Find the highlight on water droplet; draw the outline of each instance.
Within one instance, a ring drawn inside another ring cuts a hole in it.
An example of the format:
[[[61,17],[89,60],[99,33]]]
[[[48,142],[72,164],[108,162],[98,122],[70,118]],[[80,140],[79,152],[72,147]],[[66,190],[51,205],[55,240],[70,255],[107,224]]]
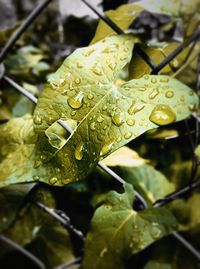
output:
[[[176,116],[173,110],[167,105],[156,105],[154,109],[152,111],[149,118],[150,121],[160,126],[169,124],[175,121],[176,120]]]
[[[79,109],[83,104],[83,98],[84,96],[82,91],[81,91],[74,97],[69,97],[67,101],[69,106],[74,109]]]
[[[101,150],[100,155],[100,156],[104,156],[110,152],[112,150],[114,142],[110,142],[112,143],[106,144],[104,145]]]
[[[78,160],[82,160],[83,156],[84,147],[84,143],[82,142],[78,144],[75,150],[75,158]]]

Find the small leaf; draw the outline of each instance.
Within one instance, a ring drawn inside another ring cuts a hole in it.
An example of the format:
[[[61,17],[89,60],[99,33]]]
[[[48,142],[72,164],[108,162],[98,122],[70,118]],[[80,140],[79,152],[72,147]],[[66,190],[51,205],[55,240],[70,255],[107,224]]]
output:
[[[126,183],[125,188],[125,192],[121,194],[112,191],[108,194],[107,201],[97,209],[93,217],[91,228],[87,236],[84,253],[83,264],[83,268],[92,269],[92,268],[99,269],[103,268],[116,269],[124,268],[126,261],[131,255],[140,251],[155,241],[172,232],[176,225],[176,221],[169,211],[163,208],[155,209],[147,209],[141,212],[137,212],[132,209],[132,207],[134,196],[134,192],[132,186]]]

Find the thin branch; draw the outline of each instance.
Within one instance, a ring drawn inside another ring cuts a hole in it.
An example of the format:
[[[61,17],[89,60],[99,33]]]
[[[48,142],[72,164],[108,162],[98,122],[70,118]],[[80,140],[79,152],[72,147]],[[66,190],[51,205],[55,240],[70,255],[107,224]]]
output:
[[[9,245],[13,248],[18,251],[27,258],[29,259],[40,268],[42,269],[46,269],[46,267],[43,262],[34,255],[24,248],[20,246],[20,245],[8,238],[1,234],[0,235],[0,240]]]
[[[31,13],[11,37],[10,38],[2,50],[0,54],[0,62],[2,62],[7,54],[13,46],[17,41],[19,38],[24,32],[32,23],[41,13],[47,6],[52,0],[45,0],[45,1],[38,5]]]

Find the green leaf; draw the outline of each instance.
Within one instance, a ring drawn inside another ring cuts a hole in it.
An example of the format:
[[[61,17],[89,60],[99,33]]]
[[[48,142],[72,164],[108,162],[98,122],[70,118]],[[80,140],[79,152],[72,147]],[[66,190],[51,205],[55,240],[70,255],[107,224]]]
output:
[[[16,185],[10,186],[0,189],[0,204],[2,205],[0,208],[0,232],[8,228],[15,219],[20,207],[22,204],[23,200],[27,194],[31,189],[33,186],[33,184],[25,184],[23,185]]]
[[[139,6],[130,4],[128,5],[122,5],[115,10],[110,10],[105,12],[105,15],[111,19],[120,29],[125,30],[130,26],[132,22],[136,19],[143,10],[143,8]],[[112,29],[112,28],[107,25],[104,21],[100,20],[94,37],[93,38],[90,44],[93,44],[103,39],[108,36],[115,34],[117,34]]]
[[[100,207],[96,211],[93,217],[90,231],[87,236],[84,253],[83,264],[83,268],[91,269],[94,268],[98,269],[99,268],[120,269],[124,268],[127,260],[131,255],[140,251],[155,241],[172,232],[176,225],[176,221],[169,211],[163,208],[155,209],[146,209],[141,212],[137,212],[132,209],[132,206],[134,198],[134,192],[132,186],[128,184],[124,185],[125,191],[122,195],[113,191],[109,192],[106,202]]]
[[[168,180],[165,176],[165,175],[158,171],[153,167],[151,165],[145,164],[137,167],[127,168],[125,168],[121,170],[122,176],[128,183],[132,184],[135,189],[146,199],[152,203],[168,194],[173,192],[175,190],[175,186],[171,183]]]
[[[198,103],[198,98],[192,90],[175,79],[165,76],[150,76],[146,75],[140,79],[123,82],[118,83],[122,70],[128,65],[131,57],[134,39],[129,35],[109,37],[89,47],[77,50],[65,60],[63,64],[50,79],[39,99],[34,114],[35,131],[39,134],[38,143],[38,149],[44,157],[45,160],[44,165],[49,165],[49,169],[57,170],[57,178],[56,185],[63,185],[86,177],[86,176],[99,161],[114,151],[150,129],[184,119],[189,116],[196,107]],[[46,131],[52,125],[59,119],[66,121],[73,120],[74,124],[74,132],[71,136],[66,132],[66,136],[59,139],[66,139],[65,144],[61,142],[62,146],[56,146],[49,142],[49,136]],[[50,179],[43,172],[41,177],[39,168],[38,175],[45,183]]]

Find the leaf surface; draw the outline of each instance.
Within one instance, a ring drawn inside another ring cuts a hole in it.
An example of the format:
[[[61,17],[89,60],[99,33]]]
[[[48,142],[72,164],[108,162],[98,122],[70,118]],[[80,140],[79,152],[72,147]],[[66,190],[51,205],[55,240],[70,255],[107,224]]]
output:
[[[87,236],[83,261],[83,268],[92,269],[92,268],[101,269],[99,268],[119,269],[124,268],[127,260],[131,255],[140,251],[155,241],[170,233],[176,227],[176,221],[169,211],[163,208],[155,209],[147,209],[141,212],[137,212],[132,209],[132,207],[134,196],[134,192],[132,186],[126,183],[124,193],[120,194],[113,191],[109,192],[106,202],[96,210],[92,220],[91,229]]]

